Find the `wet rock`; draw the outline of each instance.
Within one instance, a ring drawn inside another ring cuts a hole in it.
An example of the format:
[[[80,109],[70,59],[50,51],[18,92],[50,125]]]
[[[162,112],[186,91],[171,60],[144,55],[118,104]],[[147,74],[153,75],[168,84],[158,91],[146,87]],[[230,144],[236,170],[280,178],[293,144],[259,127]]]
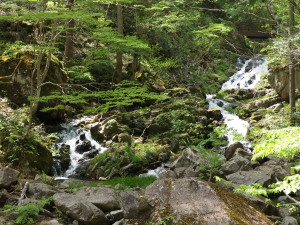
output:
[[[93,149],[87,152],[84,152],[83,155],[83,160],[93,159],[99,152],[99,150],[95,149]]]
[[[208,185],[207,183],[195,178],[185,178],[173,180],[171,179],[158,180],[146,188],[145,195],[150,203],[154,208],[151,219],[153,222],[158,221],[166,215],[158,209],[166,208],[168,215],[174,218],[172,222],[174,224],[208,224],[213,225],[228,224],[249,224],[253,225],[274,224],[247,202],[242,197],[226,191],[214,185]],[[232,216],[229,212],[234,211],[235,216]]]
[[[54,195],[54,203],[57,208],[72,218],[87,225],[107,225],[109,224],[108,220],[105,216],[105,215],[101,210],[91,203],[83,200],[80,198],[70,194],[62,193],[58,193]]]
[[[239,148],[243,149],[244,148],[243,144],[239,142],[235,142],[235,143],[229,146],[225,151],[224,155],[226,159],[227,160],[231,159],[234,155],[237,149]]]
[[[59,150],[59,156],[55,158],[59,162],[60,166],[61,172],[64,172],[69,168],[71,160],[70,155],[70,146],[68,145],[63,144]]]
[[[79,198],[89,202],[96,206],[103,211],[111,211],[118,210],[121,208],[118,200],[119,198],[117,192],[112,189],[103,187],[83,187],[78,189],[74,192],[75,196]]]
[[[81,154],[85,152],[90,151],[92,148],[91,142],[87,140],[85,140],[83,141],[75,147],[75,151]]]
[[[17,182],[18,177],[20,173],[20,172],[14,169],[5,167],[6,168],[0,168],[0,188],[8,188],[12,185]]]
[[[219,121],[223,119],[222,113],[221,113],[220,109],[215,108],[211,108],[213,109],[210,109],[206,112],[208,112],[208,118],[213,118],[211,119],[215,120]]]

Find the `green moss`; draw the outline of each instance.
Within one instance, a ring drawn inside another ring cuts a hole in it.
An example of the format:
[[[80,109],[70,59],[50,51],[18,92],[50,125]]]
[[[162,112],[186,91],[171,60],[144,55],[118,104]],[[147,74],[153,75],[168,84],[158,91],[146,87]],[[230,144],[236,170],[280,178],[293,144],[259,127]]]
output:
[[[265,215],[258,211],[258,210],[250,201],[246,199],[242,196],[238,194],[235,194],[224,189],[214,184],[210,183],[208,183],[215,192],[217,193],[218,197],[222,199],[225,203],[227,207],[227,212],[231,218],[235,221],[235,224],[240,225],[253,225],[255,220],[256,222],[259,218],[259,221],[264,221],[264,225],[265,224],[273,225],[274,223],[268,219]],[[259,223],[254,223],[257,224]]]
[[[110,185],[114,187],[117,185],[118,185],[117,189],[120,190],[124,190],[130,188],[138,187],[141,188],[145,188],[154,182],[157,178],[153,176],[148,176],[144,177],[116,177],[111,179],[111,180],[100,182],[99,185]]]

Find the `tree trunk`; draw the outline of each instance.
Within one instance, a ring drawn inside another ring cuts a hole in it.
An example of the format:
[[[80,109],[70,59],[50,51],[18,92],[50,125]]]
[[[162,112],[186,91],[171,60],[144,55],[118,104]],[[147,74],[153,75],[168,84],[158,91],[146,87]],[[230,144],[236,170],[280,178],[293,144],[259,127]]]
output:
[[[290,120],[291,124],[294,124],[295,122],[294,113],[295,115],[295,67],[293,49],[293,44],[291,40],[292,36],[294,32],[293,32],[295,24],[294,9],[293,3],[292,5],[290,2],[290,10],[289,15],[290,13],[289,24],[290,22],[289,27],[289,93],[290,113]]]
[[[119,83],[122,79],[122,74],[123,62],[122,60],[123,52],[120,51],[116,53],[116,66],[115,71],[113,77],[113,82],[115,83]],[[124,31],[123,15],[123,11],[122,6],[121,4],[117,4],[117,30],[122,36]]]
[[[70,61],[73,57],[75,53],[74,39],[75,33],[74,26],[75,28],[75,21],[74,19],[70,19],[67,24],[66,27],[66,37],[64,54],[63,59],[64,62],[67,67],[70,65]],[[74,4],[74,0],[68,0],[67,5],[67,6],[70,10],[73,8]]]

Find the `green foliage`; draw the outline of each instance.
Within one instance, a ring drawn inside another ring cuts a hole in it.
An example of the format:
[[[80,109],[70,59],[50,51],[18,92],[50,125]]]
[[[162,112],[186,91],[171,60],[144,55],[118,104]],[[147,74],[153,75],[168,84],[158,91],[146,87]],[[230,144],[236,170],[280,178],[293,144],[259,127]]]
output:
[[[94,82],[95,80],[95,79],[91,74],[91,73],[87,67],[83,66],[73,66],[69,68],[68,67],[67,72],[68,73],[70,80],[74,83],[83,83]]]
[[[300,150],[298,143],[300,136],[300,128],[296,127],[288,127],[284,128],[275,130],[262,130],[259,142],[255,145],[254,150],[255,155],[253,156],[253,160],[259,158],[263,158],[269,155],[274,155],[274,156],[290,158],[297,154]]]
[[[36,126],[29,129],[29,125],[28,108],[22,108],[13,111],[13,113],[6,115],[0,114],[0,149],[1,153],[0,157],[0,161],[8,163],[9,162],[18,165],[19,161],[27,158],[32,160],[36,159],[39,154],[39,151],[43,148],[54,151],[53,144],[53,136],[46,134],[42,125]]]
[[[261,184],[256,183],[250,186],[246,185],[240,185],[238,189],[235,189],[235,193],[244,193],[248,195],[256,196],[261,195],[267,197],[269,192],[269,190],[268,190],[261,185]]]
[[[51,198],[40,200],[34,202],[30,202],[26,204],[19,206],[6,205],[3,209],[2,211],[4,215],[8,216],[12,213],[16,213],[17,215],[16,220],[15,218],[14,224],[21,224],[19,225],[28,224],[35,224],[36,222],[36,218],[39,214],[39,213],[44,211],[45,206],[50,204],[53,200],[52,196]]]
[[[141,188],[145,188],[154,182],[157,178],[154,176],[147,176],[143,177],[116,177],[109,180],[98,183],[101,185],[110,185],[114,187],[118,184],[117,189],[120,190],[125,190],[125,189],[138,187]]]
[[[50,100],[58,100],[64,103],[69,104],[82,104],[85,108],[85,113],[101,112],[105,112],[111,109],[119,107],[129,107],[133,105],[145,105],[156,102],[167,100],[169,97],[163,94],[158,94],[154,92],[150,92],[147,87],[134,82],[124,82],[114,86],[112,90],[103,91],[87,92],[75,92],[71,95],[55,95],[45,96],[37,98],[30,97],[29,100],[31,101],[46,102]],[[45,111],[56,108],[51,108],[43,110]]]
[[[207,148],[206,145],[211,145],[211,147],[215,147],[218,146],[218,147],[226,145],[228,142],[223,140],[227,131],[225,126],[219,126],[221,127],[216,127],[213,132],[210,133],[208,138],[206,139],[201,140],[196,146],[191,147],[199,150],[200,158],[203,159],[200,164],[199,167],[203,170],[207,171],[207,173],[205,174],[201,174],[200,177],[203,178],[207,176],[208,176],[210,181],[212,179],[213,173],[217,171],[225,161],[224,157],[218,152],[210,148]]]

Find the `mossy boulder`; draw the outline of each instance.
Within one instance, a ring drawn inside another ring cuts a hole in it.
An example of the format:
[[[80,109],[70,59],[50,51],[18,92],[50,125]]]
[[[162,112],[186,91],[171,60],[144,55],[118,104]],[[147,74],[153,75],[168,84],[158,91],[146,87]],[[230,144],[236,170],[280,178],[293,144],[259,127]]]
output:
[[[7,54],[3,54],[0,58],[0,95],[7,98],[16,105],[21,106],[28,103],[28,96],[30,96],[31,86],[31,80],[32,72],[34,69],[35,56],[32,50],[26,50],[20,51],[16,55]],[[52,83],[57,84],[66,83],[68,79],[67,75],[64,70],[62,64],[56,57],[52,55],[49,70],[45,80],[45,85],[42,86],[41,96],[47,96],[53,92],[60,92],[61,89]],[[50,117],[54,119],[63,119],[57,117],[63,117],[63,113],[62,112],[53,114],[47,113],[40,113],[40,116],[46,120]],[[53,105],[54,103],[49,102],[47,103],[40,104],[40,108]],[[42,61],[42,66],[46,65],[45,64],[46,58]],[[36,85],[36,79],[34,79],[34,85]]]
[[[154,209],[151,216],[151,222],[156,223],[166,220],[166,217],[174,225],[194,224],[211,225],[217,225],[221,224],[228,225],[270,225],[275,224],[260,212],[247,200],[240,195],[231,193],[217,186],[200,180],[195,178],[184,178],[182,179],[162,179],[158,180],[146,188],[145,193],[145,197],[149,200],[150,204]]]

